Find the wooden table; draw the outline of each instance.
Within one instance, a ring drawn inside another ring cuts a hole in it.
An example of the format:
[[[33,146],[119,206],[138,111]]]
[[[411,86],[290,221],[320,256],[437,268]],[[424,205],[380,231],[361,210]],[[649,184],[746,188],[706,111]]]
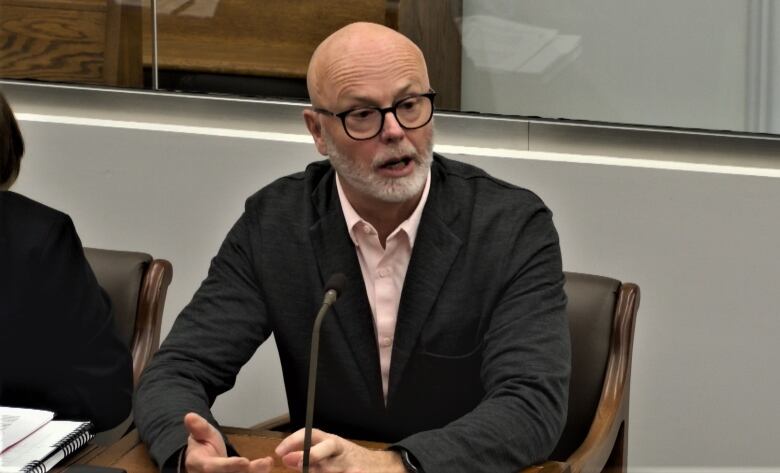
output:
[[[120,468],[125,470],[129,473],[157,473],[158,469],[153,462],[149,455],[145,445],[140,441],[137,431],[133,430],[114,444],[103,448],[91,442],[63,463],[53,469],[51,473],[67,473],[69,467],[75,465],[89,465]],[[275,459],[275,464],[270,473],[291,473],[289,469],[285,468],[274,454],[274,449],[286,435],[280,432],[223,427],[222,431],[226,434],[230,442],[241,455],[250,459],[260,458],[270,456]],[[571,473],[570,464],[550,460],[541,464],[530,466],[524,469],[519,473]],[[356,441],[356,443],[367,448],[378,450],[386,448],[387,444],[378,442]]]
[[[140,440],[137,431],[134,430],[112,445],[103,448],[91,442],[63,464],[51,471],[60,473],[67,472],[69,466],[80,464],[114,467],[123,469],[130,473],[157,473],[158,470],[149,455],[146,447]],[[284,437],[283,433],[271,431],[256,431],[245,429],[227,427],[222,429],[227,435],[230,442],[241,455],[251,459],[271,456],[275,458],[274,450]],[[383,449],[387,444],[360,441],[359,444],[371,449]],[[282,466],[277,458],[272,473],[288,473],[291,471]]]

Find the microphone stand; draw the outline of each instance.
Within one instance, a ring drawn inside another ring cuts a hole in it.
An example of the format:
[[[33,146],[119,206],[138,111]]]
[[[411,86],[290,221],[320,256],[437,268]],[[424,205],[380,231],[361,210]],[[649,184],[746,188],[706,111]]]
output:
[[[302,473],[309,473],[309,458],[310,454],[315,394],[317,372],[320,329],[323,318],[331,306],[337,299],[345,282],[345,275],[338,273],[331,277],[326,285],[327,290],[324,297],[323,303],[315,319],[312,336],[309,369],[309,378],[308,382],[303,455]]]

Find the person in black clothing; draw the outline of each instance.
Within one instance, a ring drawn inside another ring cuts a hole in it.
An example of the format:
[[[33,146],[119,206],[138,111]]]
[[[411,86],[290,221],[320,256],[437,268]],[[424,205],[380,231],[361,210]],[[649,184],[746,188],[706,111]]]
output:
[[[129,351],[116,334],[109,300],[97,281],[84,255],[84,251],[71,219],[65,214],[9,190],[19,172],[24,143],[14,116],[4,97],[0,93],[0,405],[53,410],[58,418],[92,421],[95,431],[107,430],[125,420],[130,413],[132,392],[132,369]]]

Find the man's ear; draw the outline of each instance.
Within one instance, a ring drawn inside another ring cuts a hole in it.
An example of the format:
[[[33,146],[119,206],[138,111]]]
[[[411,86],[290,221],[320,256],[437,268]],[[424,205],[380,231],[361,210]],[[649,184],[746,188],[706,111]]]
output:
[[[314,140],[315,147],[317,148],[318,152],[324,156],[328,156],[327,149],[327,145],[324,139],[318,113],[310,109],[304,109],[303,113],[303,117],[307,128]]]

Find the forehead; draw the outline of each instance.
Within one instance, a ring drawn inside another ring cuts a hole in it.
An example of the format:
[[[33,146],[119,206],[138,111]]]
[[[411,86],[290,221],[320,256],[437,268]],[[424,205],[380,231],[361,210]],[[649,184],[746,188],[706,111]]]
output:
[[[347,53],[331,56],[322,69],[322,89],[324,97],[332,107],[354,101],[381,104],[392,102],[400,94],[411,92],[426,92],[429,88],[428,78],[424,61],[418,52],[414,48],[391,45],[374,44],[373,47],[363,47],[353,49]]]

